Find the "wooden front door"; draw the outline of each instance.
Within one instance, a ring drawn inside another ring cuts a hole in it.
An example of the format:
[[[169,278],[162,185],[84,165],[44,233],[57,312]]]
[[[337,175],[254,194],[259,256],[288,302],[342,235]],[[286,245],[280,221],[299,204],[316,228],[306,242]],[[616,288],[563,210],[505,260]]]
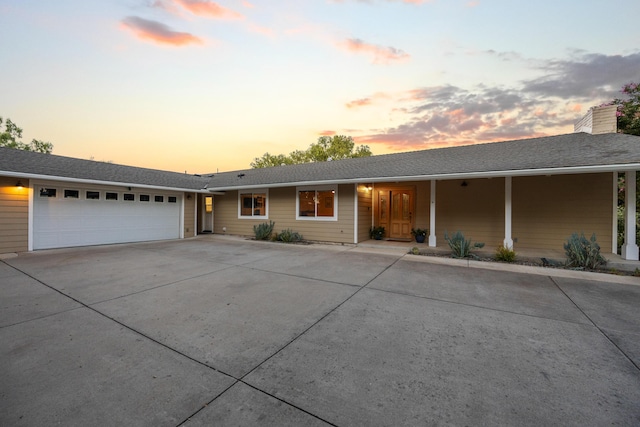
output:
[[[378,224],[386,227],[386,237],[392,239],[412,239],[411,231],[413,225],[415,190],[412,188],[392,188],[378,191]]]

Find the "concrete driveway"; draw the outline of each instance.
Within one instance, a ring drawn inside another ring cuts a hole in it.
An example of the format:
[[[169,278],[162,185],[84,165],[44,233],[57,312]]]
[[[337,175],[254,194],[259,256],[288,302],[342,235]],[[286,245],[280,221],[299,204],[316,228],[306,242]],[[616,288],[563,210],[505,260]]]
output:
[[[0,261],[0,425],[147,425],[151,426],[246,425],[328,425],[349,426],[452,425],[640,425],[640,285],[605,282],[602,275],[558,277],[436,264],[399,252],[326,245],[297,246],[204,236],[191,240],[46,251]]]

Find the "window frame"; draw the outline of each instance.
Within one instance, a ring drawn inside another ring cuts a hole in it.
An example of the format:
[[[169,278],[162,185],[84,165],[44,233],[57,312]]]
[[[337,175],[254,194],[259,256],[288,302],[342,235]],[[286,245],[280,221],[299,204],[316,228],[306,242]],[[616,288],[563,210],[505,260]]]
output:
[[[62,192],[63,199],[68,200],[79,200],[81,196],[81,190],[74,189],[64,188]]]
[[[42,198],[58,198],[58,189],[54,187],[41,186],[39,189],[39,197]]]
[[[254,219],[269,219],[269,189],[248,189],[246,190],[239,190],[237,198],[238,200],[238,219],[249,220]],[[257,195],[264,195],[265,199],[265,215],[255,215],[255,206],[253,206],[253,201]],[[242,215],[242,196],[247,194],[251,194],[252,206],[251,215]]]
[[[100,200],[102,199],[101,195],[101,191],[99,190],[85,189],[84,192],[84,200]],[[89,197],[90,195],[91,192],[91,195],[95,195],[98,197]]]
[[[296,192],[295,196],[296,202],[295,212],[296,216],[296,220],[307,221],[338,221],[338,185],[320,185],[316,186],[302,186],[296,187]],[[309,192],[314,190],[317,198],[317,192],[322,192],[329,191],[333,192],[333,216],[318,216],[318,210],[316,205],[315,216],[300,216],[300,192]]]

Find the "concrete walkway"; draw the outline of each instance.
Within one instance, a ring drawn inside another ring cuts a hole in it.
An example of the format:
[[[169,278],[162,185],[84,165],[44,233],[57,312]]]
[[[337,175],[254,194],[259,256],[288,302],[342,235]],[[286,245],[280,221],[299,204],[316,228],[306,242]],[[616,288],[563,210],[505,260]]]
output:
[[[412,256],[395,249],[320,245],[301,246],[249,241],[219,236],[203,236],[190,240],[45,251],[26,254],[0,262],[0,425],[147,425],[151,426],[244,425],[336,425],[340,426],[459,425],[640,425],[640,282],[639,278],[579,273],[564,278],[550,269],[504,271],[512,266],[444,265],[442,259]]]

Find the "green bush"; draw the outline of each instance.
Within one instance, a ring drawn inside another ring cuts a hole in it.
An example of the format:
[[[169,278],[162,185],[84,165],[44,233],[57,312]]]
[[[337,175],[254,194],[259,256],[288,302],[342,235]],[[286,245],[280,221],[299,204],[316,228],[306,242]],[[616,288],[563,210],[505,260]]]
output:
[[[452,251],[452,256],[455,258],[465,258],[471,256],[476,257],[475,255],[471,254],[471,250],[484,247],[485,243],[476,243],[472,245],[471,239],[466,240],[462,232],[458,231],[449,237],[446,231],[445,232],[444,239],[449,245]]]
[[[510,263],[515,261],[516,259],[516,254],[514,250],[503,246],[499,246],[496,251],[495,258],[497,261],[506,262]]]
[[[278,234],[277,235],[277,240],[283,242],[288,243],[295,242],[299,242],[303,240],[303,238],[301,234],[297,232],[293,231],[289,229],[287,229]]]
[[[370,238],[377,240],[381,240],[384,236],[385,232],[385,227],[383,226],[373,226],[370,231]]]
[[[595,232],[590,239],[587,239],[582,232],[579,236],[577,233],[573,233],[564,245],[564,249],[567,257],[567,265],[571,267],[594,270],[601,266],[605,265],[607,261],[600,253],[600,247],[596,240]]]
[[[253,229],[256,240],[269,240],[273,232],[275,224],[272,220],[268,223],[263,223],[256,225],[254,225]]]

